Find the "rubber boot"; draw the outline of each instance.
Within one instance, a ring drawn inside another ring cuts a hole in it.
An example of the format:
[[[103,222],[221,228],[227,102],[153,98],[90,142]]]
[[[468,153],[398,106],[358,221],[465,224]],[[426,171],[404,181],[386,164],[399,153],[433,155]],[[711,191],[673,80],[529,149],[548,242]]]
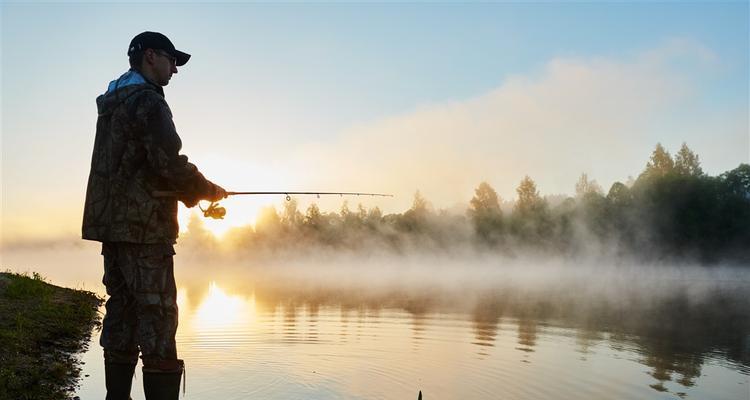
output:
[[[106,400],[129,400],[130,396],[132,381],[136,364],[131,364],[115,363],[105,362],[105,383],[107,392],[106,395]]]
[[[183,360],[172,360],[168,364],[168,369],[162,365],[158,368],[144,366],[142,369],[143,373],[143,382],[144,392],[146,400],[178,400],[180,385],[184,369],[184,364]]]

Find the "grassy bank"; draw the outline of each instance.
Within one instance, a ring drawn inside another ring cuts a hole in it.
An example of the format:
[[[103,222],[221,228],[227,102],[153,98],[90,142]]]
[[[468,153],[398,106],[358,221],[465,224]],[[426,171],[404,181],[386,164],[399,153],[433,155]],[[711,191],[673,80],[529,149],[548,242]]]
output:
[[[71,397],[80,371],[75,355],[83,349],[88,341],[93,327],[99,324],[98,308],[103,301],[93,293],[54,286],[48,283],[38,274],[31,275],[0,272],[0,400],[11,399],[15,400],[28,399],[67,399]]]

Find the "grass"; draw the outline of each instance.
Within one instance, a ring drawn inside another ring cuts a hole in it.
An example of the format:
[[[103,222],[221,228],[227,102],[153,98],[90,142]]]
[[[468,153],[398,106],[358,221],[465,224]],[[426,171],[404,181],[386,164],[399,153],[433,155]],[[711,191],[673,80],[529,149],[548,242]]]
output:
[[[44,277],[37,273],[31,275],[0,272],[0,400],[11,399],[17,400],[32,399],[67,399],[72,396],[80,370],[75,355],[85,347],[93,327],[99,324],[98,309],[103,299],[90,292],[59,287],[46,283]]]

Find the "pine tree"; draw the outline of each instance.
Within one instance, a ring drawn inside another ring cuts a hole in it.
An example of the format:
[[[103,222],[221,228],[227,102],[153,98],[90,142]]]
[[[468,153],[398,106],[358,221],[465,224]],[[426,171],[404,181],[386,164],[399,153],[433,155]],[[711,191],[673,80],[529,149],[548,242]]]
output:
[[[683,143],[679,151],[675,157],[674,168],[677,173],[681,175],[694,176],[702,176],[703,172],[700,163],[699,158],[683,141]]]
[[[313,202],[306,211],[306,214],[304,218],[304,225],[311,228],[316,229],[320,229],[322,222],[322,215],[318,206]]]
[[[482,182],[475,191],[475,195],[470,202],[470,214],[475,215],[498,214],[502,214],[499,203],[499,197],[494,189],[486,182]]]
[[[647,163],[646,168],[639,178],[645,178],[666,176],[674,171],[674,162],[669,152],[665,150],[663,146],[658,142],[654,151],[653,151],[650,159]]]
[[[404,213],[400,224],[405,230],[414,232],[426,229],[427,220],[431,212],[431,206],[421,194],[418,189],[415,193],[412,207]]]
[[[290,200],[285,202],[283,208],[284,208],[283,213],[281,217],[281,222],[285,227],[290,228],[295,228],[301,225],[303,218],[302,214],[298,210],[298,204],[296,198],[291,198]]]
[[[514,207],[514,211],[523,214],[529,213],[539,208],[544,203],[539,193],[533,180],[529,176],[525,176],[516,190],[518,196],[518,200]]]
[[[481,237],[487,241],[491,242],[495,241],[502,228],[502,211],[500,208],[500,200],[495,190],[487,182],[482,182],[475,191],[475,196],[471,199],[468,214],[474,226],[475,232]]]
[[[544,247],[544,243],[551,235],[552,224],[546,200],[541,197],[533,180],[529,177],[525,176],[516,190],[518,195],[518,199],[514,206],[513,213],[511,217],[511,230],[524,244]]]
[[[411,211],[419,215],[426,215],[428,211],[429,205],[425,198],[421,194],[421,193],[418,189],[414,195],[413,203],[410,211]]]
[[[578,181],[575,186],[576,198],[580,199],[584,198],[587,194],[591,194],[593,193],[598,194],[602,194],[602,189],[598,183],[594,180],[589,180],[586,173],[582,173]]]
[[[377,227],[382,222],[383,216],[382,212],[379,207],[375,207],[370,209],[368,212],[366,220],[365,220],[367,225],[372,228]]]
[[[610,204],[617,206],[626,206],[631,204],[633,197],[631,192],[629,188],[624,184],[620,182],[615,182],[611,187],[606,197]]]

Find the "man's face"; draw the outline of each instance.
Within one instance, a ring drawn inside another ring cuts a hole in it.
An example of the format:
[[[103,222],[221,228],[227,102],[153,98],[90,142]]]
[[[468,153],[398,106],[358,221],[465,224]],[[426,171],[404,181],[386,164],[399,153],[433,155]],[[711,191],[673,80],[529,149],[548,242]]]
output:
[[[148,50],[153,52],[152,56],[149,58],[153,73],[153,78],[156,83],[162,86],[167,86],[172,76],[172,75],[178,72],[176,65],[176,58],[163,50]]]

